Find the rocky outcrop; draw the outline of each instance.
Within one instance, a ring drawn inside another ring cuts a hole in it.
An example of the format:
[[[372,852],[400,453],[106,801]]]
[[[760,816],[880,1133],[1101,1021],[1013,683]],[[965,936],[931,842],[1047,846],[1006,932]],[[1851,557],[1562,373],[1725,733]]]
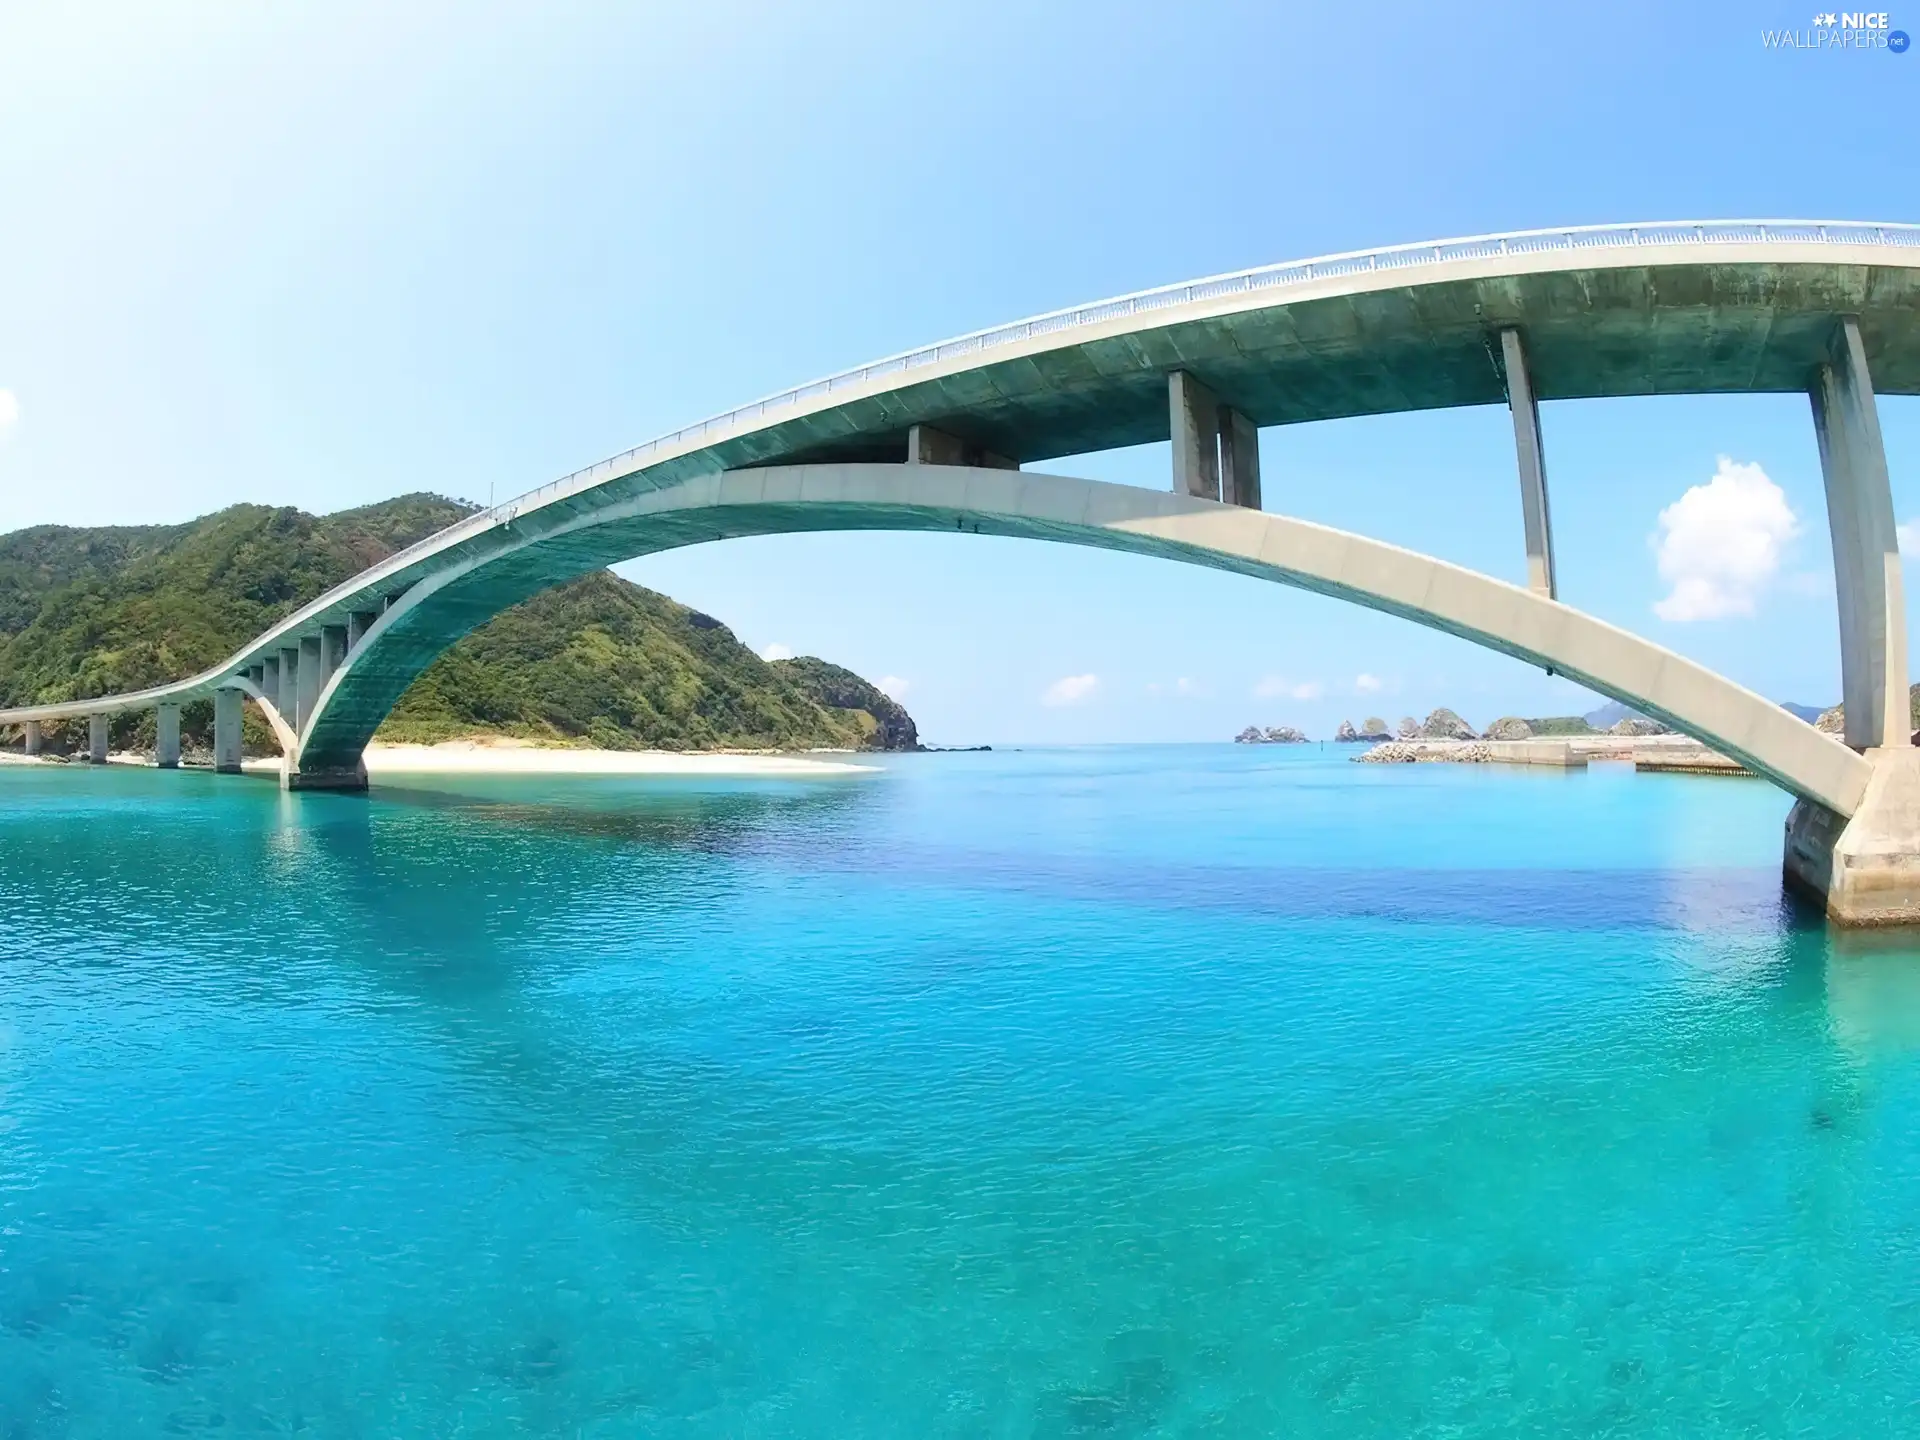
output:
[[[809,656],[770,662],[770,667],[810,696],[817,703],[835,713],[850,716],[863,734],[860,748],[879,751],[916,751],[921,749],[915,722],[900,704],[864,678],[840,666]]]
[[[1361,738],[1370,740],[1379,739],[1386,739],[1391,736],[1384,719],[1377,717],[1368,717],[1363,723],[1361,729]]]
[[[1361,740],[1361,736],[1350,720],[1343,719],[1338,728],[1334,738],[1337,743],[1355,743]]]
[[[1456,713],[1442,706],[1431,712],[1418,732],[1425,738],[1471,740],[1478,738],[1477,732]]]
[[[1607,733],[1614,735],[1631,737],[1656,735],[1670,733],[1667,727],[1654,720],[1644,717],[1627,717],[1612,725]]]
[[[1414,739],[1420,736],[1420,724],[1408,715],[1400,720],[1396,729],[1397,736],[1402,739]]]
[[[1483,739],[1498,741],[1511,741],[1531,738],[1533,734],[1532,726],[1523,718],[1509,716],[1498,719],[1490,725],[1484,733]]]
[[[1268,727],[1264,731],[1258,726],[1248,726],[1235,737],[1235,743],[1246,744],[1292,744],[1303,743],[1308,739],[1303,732],[1291,726]]]

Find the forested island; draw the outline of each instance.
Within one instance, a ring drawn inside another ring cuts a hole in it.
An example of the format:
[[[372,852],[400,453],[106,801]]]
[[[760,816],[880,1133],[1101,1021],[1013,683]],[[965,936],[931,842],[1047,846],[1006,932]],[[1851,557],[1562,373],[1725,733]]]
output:
[[[401,744],[496,736],[618,750],[813,749],[912,750],[920,748],[916,725],[906,710],[857,674],[818,658],[763,661],[717,620],[602,570],[534,596],[451,646],[408,690],[375,738]],[[468,504],[423,492],[321,517],[290,508],[242,504],[174,526],[35,527],[0,536],[0,706],[56,702],[127,691],[183,678],[218,663],[280,619],[363,569],[474,511]],[[150,742],[151,712],[116,717],[113,743],[130,749]],[[182,729],[188,744],[207,744],[211,706],[186,706]],[[83,724],[46,727],[49,750],[79,747]],[[259,754],[274,748],[264,726],[249,707],[248,749]]]

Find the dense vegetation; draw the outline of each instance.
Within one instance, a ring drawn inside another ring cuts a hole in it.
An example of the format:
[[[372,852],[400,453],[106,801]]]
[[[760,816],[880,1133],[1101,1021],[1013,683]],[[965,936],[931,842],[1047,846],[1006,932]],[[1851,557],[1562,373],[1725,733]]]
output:
[[[451,648],[410,688],[381,732],[381,739],[428,741],[489,733],[617,748],[913,748],[918,740],[907,712],[856,675],[820,660],[765,663],[714,620],[606,572],[596,572],[507,611]],[[435,495],[414,495],[320,518],[289,508],[240,505],[177,527],[30,528],[0,538],[0,705],[60,701],[148,686],[189,675],[217,663],[272,623],[375,561],[451,523],[469,508]],[[152,718],[124,716],[114,724],[116,746],[150,742]],[[206,743],[211,708],[202,704],[182,714],[188,743]],[[249,746],[268,749],[266,730],[249,709]],[[50,729],[50,744],[79,743],[72,737]]]

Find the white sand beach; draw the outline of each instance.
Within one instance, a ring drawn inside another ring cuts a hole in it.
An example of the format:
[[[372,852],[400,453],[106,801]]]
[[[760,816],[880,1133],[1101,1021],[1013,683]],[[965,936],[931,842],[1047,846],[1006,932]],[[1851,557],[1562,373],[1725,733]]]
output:
[[[629,751],[541,746],[513,739],[452,741],[434,745],[372,744],[364,754],[370,778],[391,774],[486,774],[819,776],[873,772],[877,767],[838,758],[816,758],[788,753]],[[266,762],[277,769],[277,759]]]
[[[739,776],[803,778],[872,773],[879,767],[826,756],[853,752],[819,752],[816,757],[789,753],[626,751],[541,746],[513,739],[452,741],[434,745],[371,745],[364,756],[370,778],[408,774]],[[278,756],[247,758],[242,767],[250,774],[278,774],[281,764]],[[47,759],[0,751],[0,764],[36,765],[85,762]],[[108,764],[152,767],[152,755],[116,752],[110,755]]]

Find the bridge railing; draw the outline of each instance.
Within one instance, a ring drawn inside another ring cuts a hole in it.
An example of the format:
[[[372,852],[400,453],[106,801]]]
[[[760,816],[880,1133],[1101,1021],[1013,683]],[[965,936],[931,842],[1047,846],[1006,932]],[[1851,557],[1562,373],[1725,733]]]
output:
[[[464,520],[392,558],[401,562],[513,518],[524,511],[637,469],[648,457],[848,387],[1049,334],[1095,325],[1168,307],[1371,271],[1413,269],[1457,261],[1552,252],[1699,244],[1792,243],[1920,249],[1920,225],[1812,220],[1667,221],[1527,231],[1393,246],[1282,263],[1139,292],[993,327],[888,357],[801,385],[686,426],[521,494]]]

